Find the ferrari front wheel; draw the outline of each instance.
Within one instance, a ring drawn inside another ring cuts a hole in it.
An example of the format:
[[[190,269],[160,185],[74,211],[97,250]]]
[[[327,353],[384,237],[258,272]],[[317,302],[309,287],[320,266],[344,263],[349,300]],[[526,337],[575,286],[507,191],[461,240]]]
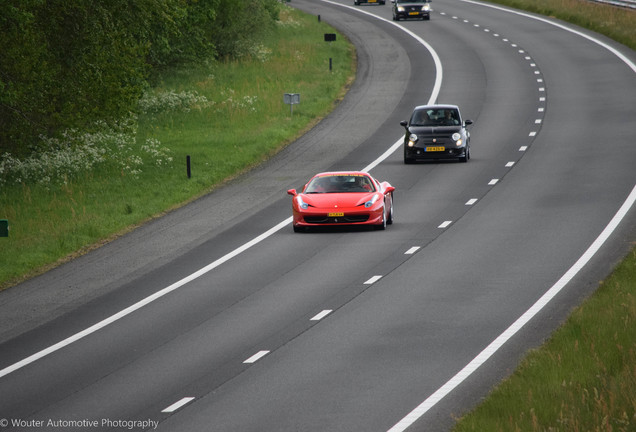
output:
[[[387,225],[386,210],[383,206],[382,217],[382,222],[374,227],[378,230],[385,230]]]

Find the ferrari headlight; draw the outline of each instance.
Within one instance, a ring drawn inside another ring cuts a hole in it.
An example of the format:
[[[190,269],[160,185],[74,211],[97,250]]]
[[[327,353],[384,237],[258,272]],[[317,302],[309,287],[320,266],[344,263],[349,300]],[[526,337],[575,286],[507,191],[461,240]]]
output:
[[[302,200],[301,196],[299,196],[297,197],[297,201],[299,208],[300,208],[304,210],[308,208],[309,205]]]
[[[365,208],[368,208],[372,207],[379,198],[379,194],[374,194],[372,198],[369,201],[365,202]]]
[[[408,144],[409,147],[413,147],[417,141],[418,139],[417,135],[415,134],[410,134]]]

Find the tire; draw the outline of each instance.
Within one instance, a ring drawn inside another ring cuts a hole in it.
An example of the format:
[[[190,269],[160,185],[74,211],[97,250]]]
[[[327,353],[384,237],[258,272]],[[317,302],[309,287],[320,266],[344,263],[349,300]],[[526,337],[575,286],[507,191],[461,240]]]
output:
[[[378,230],[385,230],[387,225],[387,221],[385,213],[386,213],[385,209],[383,209],[382,218],[382,222],[378,225],[375,226],[375,229]]]
[[[414,161],[414,159],[408,157],[407,154],[406,147],[404,150],[404,164],[412,164]]]
[[[393,224],[394,216],[393,198],[393,194],[391,194],[391,205],[388,220],[386,221],[388,225]]]
[[[464,157],[460,157],[459,160],[460,162],[467,163],[470,158],[470,152],[469,148],[466,148],[465,155]]]

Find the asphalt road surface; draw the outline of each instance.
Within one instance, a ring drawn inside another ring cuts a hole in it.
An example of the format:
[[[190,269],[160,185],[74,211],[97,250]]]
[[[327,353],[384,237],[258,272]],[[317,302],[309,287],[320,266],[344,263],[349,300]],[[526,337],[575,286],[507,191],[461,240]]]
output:
[[[605,38],[549,19],[465,0],[436,1],[430,21],[391,22],[391,6],[353,6],[353,1],[294,0],[290,5],[320,17],[345,34],[358,48],[358,78],[346,98],[330,116],[268,163],[221,189],[72,262],[0,294],[0,430],[305,431],[445,431],[515,367],[528,349],[538,346],[597,285],[632,246],[636,237],[635,184],[636,53]],[[289,188],[300,188],[316,171],[362,168],[395,186],[395,223],[385,231],[342,229],[298,234],[292,232]],[[459,105],[465,118],[473,119],[471,162],[402,164],[400,120],[407,119],[413,106],[434,101]]]

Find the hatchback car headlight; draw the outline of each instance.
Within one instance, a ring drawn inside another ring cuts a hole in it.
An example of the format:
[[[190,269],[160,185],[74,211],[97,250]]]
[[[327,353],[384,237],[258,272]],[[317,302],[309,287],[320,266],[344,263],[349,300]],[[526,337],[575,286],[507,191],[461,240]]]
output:
[[[431,5],[427,4],[423,6],[422,9],[424,11],[428,11],[430,10],[430,6]]]
[[[374,194],[372,198],[366,202],[365,203],[365,208],[368,208],[372,207],[379,198],[379,196],[378,194]]]
[[[404,7],[400,6],[396,9],[400,12],[404,12],[405,11]]]
[[[408,144],[409,147],[413,147],[417,141],[418,139],[417,135],[415,134],[410,134]]]
[[[461,138],[461,134],[456,132],[456,133],[453,134],[451,138],[453,139],[458,147],[462,145],[463,144],[463,140]]]

